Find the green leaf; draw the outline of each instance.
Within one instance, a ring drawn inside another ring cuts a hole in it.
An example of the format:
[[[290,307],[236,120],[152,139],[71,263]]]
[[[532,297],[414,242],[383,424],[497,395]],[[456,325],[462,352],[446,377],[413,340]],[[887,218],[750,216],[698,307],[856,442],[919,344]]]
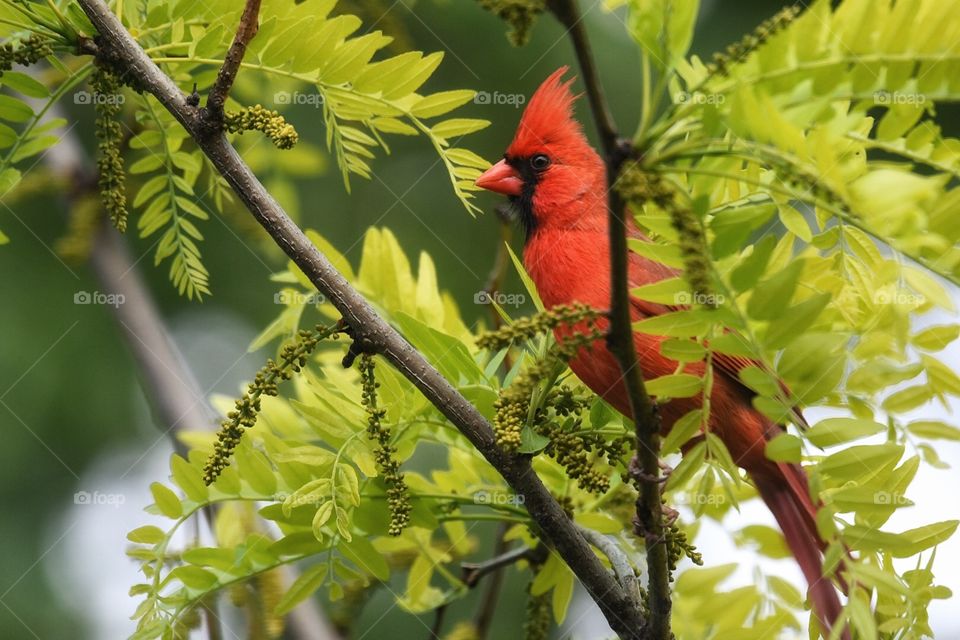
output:
[[[574,576],[571,570],[564,565],[562,572],[554,588],[552,596],[552,608],[554,619],[558,625],[563,623],[566,617],[569,606],[572,598],[574,586]]]
[[[765,454],[768,459],[779,462],[788,462],[799,463],[802,458],[802,441],[797,437],[789,434],[783,433],[770,440],[765,446]]]
[[[960,325],[942,325],[929,327],[919,332],[912,337],[911,341],[917,348],[929,351],[940,351],[960,336]]]
[[[912,422],[906,425],[907,430],[917,437],[929,439],[942,439],[947,440],[960,441],[960,429],[954,426],[938,421],[921,420]]]
[[[186,587],[201,591],[206,591],[217,585],[219,581],[216,575],[209,571],[200,567],[192,565],[186,565],[175,568],[171,573],[171,577],[176,579],[183,583]]]
[[[670,375],[662,376],[646,382],[646,388],[649,394],[657,398],[685,398],[695,396],[702,390],[703,382],[702,378],[689,374],[674,374]]]
[[[410,110],[412,115],[419,118],[428,118],[444,114],[472,100],[475,95],[475,91],[471,90],[454,90],[435,93],[425,97],[416,102]]]
[[[947,540],[954,534],[960,521],[950,520],[935,523],[912,529],[897,534],[881,531],[875,528],[858,525],[847,526],[843,531],[844,538],[855,548],[873,551],[884,551],[897,558],[906,558],[915,555]]]
[[[831,300],[831,294],[823,293],[814,296],[786,310],[781,317],[771,322],[763,336],[764,346],[770,349],[777,349],[785,347],[796,337],[803,334],[814,322]]]
[[[351,541],[341,543],[337,549],[348,559],[365,572],[382,581],[387,581],[390,576],[390,568],[385,556],[374,547],[366,537],[358,536]]]
[[[786,315],[784,311],[788,306],[793,294],[803,267],[803,260],[794,260],[789,266],[761,282],[752,293],[747,306],[748,312],[752,318],[759,320],[776,320]]]
[[[176,519],[182,515],[182,506],[180,500],[173,491],[164,485],[158,482],[153,482],[150,487],[155,503],[161,514],[169,518]]]
[[[276,616],[284,616],[319,589],[322,585],[327,573],[328,565],[322,561],[305,570],[290,587],[277,604],[273,612]]]
[[[810,442],[819,447],[828,447],[880,433],[886,429],[885,425],[868,419],[842,418],[830,418],[821,421],[807,431],[805,435]]]
[[[890,443],[875,445],[856,445],[830,455],[823,460],[818,467],[820,472],[842,480],[864,481],[867,473],[877,474],[893,467],[902,457],[904,449],[903,445]]]
[[[649,56],[651,60],[661,72],[671,67],[684,57],[692,41],[693,30],[699,10],[699,0],[627,0],[629,8],[627,23],[629,33]]]
[[[137,528],[127,534],[127,540],[135,543],[155,545],[166,539],[166,535],[164,531],[158,527],[149,525]]]
[[[696,409],[689,412],[674,423],[672,427],[661,443],[661,454],[666,455],[677,451],[696,434],[698,433],[701,427],[703,419],[703,413],[701,409]]]

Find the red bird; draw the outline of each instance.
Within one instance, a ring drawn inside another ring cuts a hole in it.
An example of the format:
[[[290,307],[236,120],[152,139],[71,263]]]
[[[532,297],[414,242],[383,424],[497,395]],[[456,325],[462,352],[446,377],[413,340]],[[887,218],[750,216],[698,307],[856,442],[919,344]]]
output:
[[[608,309],[611,300],[606,171],[602,160],[589,144],[573,115],[572,80],[562,81],[566,66],[553,73],[532,96],[504,157],[475,181],[478,186],[508,196],[517,208],[526,233],[524,264],[547,308],[578,302],[599,309]],[[799,465],[770,461],[765,455],[765,443],[784,430],[755,409],[750,402],[754,394],[739,381],[738,372],[753,363],[748,359],[714,353],[709,429],[722,439],[736,463],[748,472],[760,495],[774,515],[809,584],[810,598],[823,629],[829,630],[839,618],[841,607],[836,589],[823,574],[822,553],[824,546],[815,526],[816,506],[811,498],[805,473]],[[618,363],[600,339],[570,362],[571,370],[590,388],[626,416],[630,415],[629,402]],[[678,363],[660,353],[664,337],[634,333],[634,345],[646,380],[677,372]],[[629,258],[629,282],[634,287],[677,276],[677,271],[633,253]],[[673,399],[659,407],[664,434],[681,417],[702,405],[702,397]],[[632,299],[633,321],[670,312],[666,305]],[[687,365],[685,372],[703,376],[703,362]],[[628,235],[644,238],[628,215]]]

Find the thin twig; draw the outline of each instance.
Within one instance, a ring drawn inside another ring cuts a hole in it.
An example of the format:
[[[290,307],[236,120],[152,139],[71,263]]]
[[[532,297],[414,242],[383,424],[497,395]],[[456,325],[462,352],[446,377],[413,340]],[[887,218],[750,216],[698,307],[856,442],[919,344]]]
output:
[[[206,106],[207,113],[218,122],[223,116],[223,108],[244,57],[247,46],[256,34],[259,28],[258,18],[261,0],[247,0],[233,41],[219,70],[213,86],[210,91]]]
[[[591,108],[605,154],[608,185],[608,226],[611,260],[611,300],[607,346],[616,359],[622,372],[636,431],[639,496],[637,503],[637,528],[644,535],[647,553],[649,606],[650,616],[643,636],[652,640],[667,640],[671,639],[670,622],[671,604],[668,553],[663,534],[663,519],[659,477],[660,423],[656,408],[646,390],[642,370],[636,355],[633,338],[628,269],[627,220],[629,213],[615,185],[622,164],[634,152],[629,144],[619,138],[603,93],[589,43],[576,0],[550,0],[549,7],[569,33],[579,62]]]
[[[623,587],[633,598],[635,606],[641,607],[642,603],[639,585],[635,571],[627,556],[616,543],[604,535],[585,527],[580,527],[580,531],[589,542],[603,553],[608,559],[615,575]]]
[[[474,628],[478,640],[483,640],[489,631],[493,618],[505,574],[502,566],[495,569],[486,584],[474,617]],[[508,523],[501,523],[498,528],[496,543],[494,551],[495,556],[501,556],[507,552],[507,542],[505,535],[509,529]]]
[[[631,599],[599,561],[573,523],[533,470],[528,457],[507,454],[497,446],[492,426],[480,412],[414,348],[374,311],[370,303],[355,290],[287,215],[222,134],[210,135],[196,108],[187,103],[187,97],[157,66],[119,22],[102,0],[77,0],[99,33],[98,53],[128,71],[180,122],[248,209],[278,245],[329,300],[358,335],[364,336],[396,369],[416,386],[433,405],[439,409],[497,470],[518,496],[522,496],[524,506],[545,536],[577,576],[601,610],[613,630],[624,639],[638,639],[644,618],[631,605]]]

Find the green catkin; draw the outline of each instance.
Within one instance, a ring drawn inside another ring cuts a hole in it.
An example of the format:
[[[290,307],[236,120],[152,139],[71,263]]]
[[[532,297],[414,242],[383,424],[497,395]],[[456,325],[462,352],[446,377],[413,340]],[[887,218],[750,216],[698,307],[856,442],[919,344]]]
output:
[[[478,0],[481,7],[498,17],[508,24],[509,28],[507,35],[508,40],[515,46],[522,46],[529,41],[530,33],[537,17],[546,10],[546,0]]]
[[[550,592],[534,596],[531,592],[532,581],[527,588],[528,596],[525,619],[523,627],[525,640],[548,640],[552,624]]]
[[[694,301],[708,307],[717,307],[717,297],[712,292],[710,258],[703,226],[696,214],[674,186],[659,175],[646,172],[635,162],[625,166],[617,180],[615,187],[625,200],[642,203],[651,202],[670,216],[672,225],[678,234],[680,251],[684,262],[684,276],[692,289]]]
[[[290,379],[304,367],[309,356],[320,341],[339,333],[340,329],[335,326],[326,327],[319,324],[314,330],[301,330],[295,340],[283,346],[278,363],[270,358],[267,363],[256,375],[254,381],[250,383],[246,393],[236,401],[234,410],[228,413],[217,435],[217,441],[214,445],[214,451],[208,459],[203,474],[205,484],[210,485],[230,463],[230,457],[238,445],[245,429],[250,428],[256,423],[258,414],[261,408],[261,395],[278,396],[278,382]]]
[[[359,368],[362,386],[362,403],[368,414],[367,434],[370,439],[379,445],[375,455],[375,460],[387,488],[387,503],[390,514],[389,535],[398,537],[410,521],[411,502],[408,489],[403,475],[400,471],[400,465],[394,457],[397,449],[391,445],[391,431],[381,423],[387,412],[377,406],[377,394],[376,390],[379,385],[375,379],[375,366],[373,356],[366,354],[361,354]]]
[[[741,40],[730,45],[722,52],[715,53],[712,62],[708,67],[708,71],[712,74],[721,75],[728,75],[730,67],[743,61],[754,51],[790,24],[799,16],[803,9],[799,3],[784,8],[770,18],[758,25],[754,31],[744,36]]]
[[[7,71],[11,70],[14,64],[26,66],[33,64],[53,53],[48,39],[38,34],[31,34],[23,39],[11,38],[0,44],[0,77]]]
[[[560,325],[570,325],[585,321],[591,323],[601,316],[601,312],[580,303],[557,306],[529,317],[520,318],[493,331],[486,332],[477,339],[477,343],[480,348],[492,350],[498,350],[510,345],[514,341],[525,340],[552,330]]]
[[[225,112],[224,117],[224,127],[228,132],[241,134],[245,131],[256,130],[264,133],[279,149],[289,149],[297,144],[299,137],[297,131],[276,111],[267,109],[261,105],[246,107],[236,112]]]
[[[98,141],[98,152],[97,161],[99,180],[98,185],[101,201],[115,227],[121,232],[125,232],[128,218],[126,191],[126,178],[123,159],[121,151],[122,133],[117,117],[122,108],[123,97],[120,92],[122,85],[115,75],[99,66],[91,75],[90,84],[94,94],[94,100],[97,117],[95,124]]]

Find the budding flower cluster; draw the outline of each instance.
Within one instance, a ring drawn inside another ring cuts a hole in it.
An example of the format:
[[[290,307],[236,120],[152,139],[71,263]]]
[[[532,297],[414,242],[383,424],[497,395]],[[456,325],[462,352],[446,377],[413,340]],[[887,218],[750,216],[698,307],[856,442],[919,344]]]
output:
[[[241,134],[245,131],[256,130],[265,134],[279,149],[289,149],[297,144],[299,137],[294,127],[286,121],[284,117],[276,111],[267,109],[260,104],[244,108],[237,112],[225,112],[224,117],[224,127],[228,132]]]
[[[12,69],[13,64],[30,65],[53,53],[48,39],[38,34],[31,34],[24,39],[12,38],[0,45],[0,78],[3,73]]]
[[[696,546],[689,542],[688,535],[675,524],[677,523],[672,523],[666,529],[664,533],[665,540],[668,552],[668,563],[672,578],[672,574],[676,569],[679,562],[683,557],[687,557],[692,562],[699,566],[703,566],[703,559],[701,554],[697,550]]]
[[[492,350],[498,350],[510,345],[514,341],[527,340],[535,336],[552,330],[560,326],[571,325],[584,321],[591,322],[602,316],[601,312],[581,303],[575,303],[570,305],[559,305],[529,317],[522,317],[493,331],[485,332],[477,339],[477,343],[480,348]]]
[[[213,453],[209,458],[204,469],[204,482],[208,485],[212,484],[220,474],[230,463],[230,457],[238,445],[245,429],[254,427],[261,408],[261,395],[278,396],[278,382],[290,379],[306,365],[307,359],[320,341],[340,332],[336,326],[326,327],[319,325],[313,330],[300,330],[296,340],[283,346],[278,363],[271,359],[256,375],[243,396],[236,401],[234,410],[229,412],[218,433]]]
[[[116,117],[122,108],[122,99],[102,99],[95,102],[97,117],[95,123],[96,135],[99,140],[97,161],[99,178],[98,186],[101,200],[104,208],[108,213],[114,226],[121,232],[125,232],[128,218],[124,164],[121,150],[122,134],[121,127]],[[122,86],[115,74],[99,66],[91,76],[90,84],[96,94],[104,97],[118,95]]]
[[[368,422],[367,433],[369,438],[379,444],[375,456],[375,461],[387,487],[387,502],[391,517],[388,532],[392,536],[399,536],[409,523],[411,507],[409,492],[399,464],[393,456],[396,452],[396,448],[390,444],[391,432],[389,428],[383,426],[381,420],[386,414],[386,410],[378,408],[376,388],[380,386],[375,379],[375,366],[373,356],[366,354],[361,354],[359,368],[362,385],[362,402],[368,414]]]
[[[616,465],[630,439],[625,437],[608,441],[602,434],[586,432],[582,429],[584,414],[588,412],[592,399],[588,396],[578,396],[569,387],[561,385],[547,390],[535,407],[531,404],[541,386],[552,381],[558,368],[575,356],[581,348],[589,346],[603,336],[603,330],[596,322],[601,313],[580,304],[567,307],[557,307],[528,318],[523,318],[481,337],[478,341],[484,348],[501,348],[516,339],[528,339],[539,333],[563,327],[563,334],[543,359],[532,364],[518,374],[511,385],[503,389],[495,403],[494,429],[498,446],[513,453],[521,446],[523,428],[527,427],[550,441],[543,451],[553,457],[584,490],[602,494],[609,490],[609,475],[597,467],[598,457],[606,455],[611,465]]]
[[[721,53],[715,53],[709,71],[713,74],[726,75],[729,71],[729,67],[742,61],[751,53],[768,41],[771,37],[780,32],[800,15],[803,7],[798,3],[784,8],[770,18],[761,23],[752,33],[746,35],[739,41],[730,45]]]

